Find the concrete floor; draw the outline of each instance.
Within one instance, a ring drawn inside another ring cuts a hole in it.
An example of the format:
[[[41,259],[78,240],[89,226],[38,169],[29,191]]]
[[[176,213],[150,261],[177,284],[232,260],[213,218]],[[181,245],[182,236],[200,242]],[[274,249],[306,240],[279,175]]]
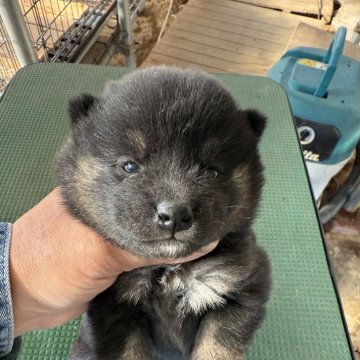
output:
[[[328,248],[331,262],[334,272],[336,281],[339,291],[350,335],[357,358],[360,360],[360,213],[359,209],[356,213],[352,214],[341,211],[331,223],[326,226],[325,238]]]
[[[332,23],[336,29],[340,26],[344,26],[348,28],[347,35],[347,40],[351,40],[354,35],[354,30],[360,20],[360,0],[340,0],[341,5],[339,9],[337,10],[332,22]],[[359,27],[357,31],[360,31]]]

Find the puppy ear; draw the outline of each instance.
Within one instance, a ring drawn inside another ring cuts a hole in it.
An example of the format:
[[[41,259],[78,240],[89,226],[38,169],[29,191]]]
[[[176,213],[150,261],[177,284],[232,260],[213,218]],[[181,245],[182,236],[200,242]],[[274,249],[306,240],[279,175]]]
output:
[[[267,118],[262,114],[255,110],[246,110],[247,117],[249,126],[257,138],[260,138],[263,133],[264,129],[266,128]]]
[[[70,117],[71,124],[73,127],[77,125],[82,120],[87,118],[89,114],[99,101],[99,99],[91,95],[87,94],[83,94],[69,100],[68,108],[68,112]]]

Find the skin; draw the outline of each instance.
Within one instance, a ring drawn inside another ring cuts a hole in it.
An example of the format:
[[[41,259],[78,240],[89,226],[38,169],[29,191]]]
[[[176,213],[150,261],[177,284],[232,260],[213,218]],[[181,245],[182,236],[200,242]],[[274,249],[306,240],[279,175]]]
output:
[[[113,245],[102,238],[94,231],[70,215],[62,203],[59,189],[55,189],[37,205],[22,216],[13,225],[10,253],[10,277],[15,329],[15,336],[21,335],[31,330],[54,327],[77,317],[86,311],[91,300],[114,283],[118,276],[123,272],[150,265],[183,263],[193,260],[206,254],[216,247],[217,241],[186,257],[177,259],[148,259],[140,257]]]

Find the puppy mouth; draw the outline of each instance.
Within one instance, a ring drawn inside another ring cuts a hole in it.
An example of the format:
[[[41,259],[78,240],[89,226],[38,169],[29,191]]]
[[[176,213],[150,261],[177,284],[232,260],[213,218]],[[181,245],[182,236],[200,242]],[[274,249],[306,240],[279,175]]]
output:
[[[153,236],[147,236],[143,234],[139,237],[137,237],[137,242],[139,246],[146,255],[152,257],[163,257],[176,258],[189,255],[203,247],[208,245],[213,242],[219,240],[222,234],[214,233],[210,234],[203,231],[199,231],[199,229],[194,229],[191,231],[187,230],[178,232],[164,231],[151,234]]]
[[[175,233],[176,234],[170,234],[167,236],[151,240],[150,241],[150,242],[155,243],[170,243],[173,245],[177,244],[188,245],[188,244],[195,245],[199,243],[199,241],[197,241],[189,237],[187,237],[185,238],[180,236]]]
[[[173,234],[159,241],[173,241],[184,242],[184,241],[176,237],[175,234]]]
[[[147,242],[155,244],[162,244],[160,243],[166,244],[170,244],[174,245],[179,244],[179,246],[182,245],[193,244],[197,242],[195,242],[182,240],[178,238],[174,235],[166,237],[155,239],[148,241]]]
[[[156,248],[156,256],[164,257],[169,258],[176,258],[189,255],[203,246],[203,244],[178,240],[175,238],[170,237],[170,238],[154,241],[153,244],[149,244],[152,248]]]
[[[170,244],[173,246],[177,245],[182,246],[198,247],[199,248],[214,241],[218,240],[221,235],[217,234],[211,234],[214,236],[208,236],[210,235],[202,232],[197,233],[197,232],[188,233],[187,231],[182,231],[178,232],[165,234],[159,234],[151,239],[147,239],[144,241],[153,244],[157,244],[157,245],[162,243],[166,244]]]
[[[180,239],[180,238],[175,235],[177,234],[163,238],[159,239],[155,239],[148,242],[151,245],[159,245],[163,247],[171,246],[173,248],[186,249],[189,251],[194,251],[199,249],[204,246],[208,245],[214,241],[218,240],[218,238],[214,239],[207,239],[209,238],[198,240],[200,239]]]

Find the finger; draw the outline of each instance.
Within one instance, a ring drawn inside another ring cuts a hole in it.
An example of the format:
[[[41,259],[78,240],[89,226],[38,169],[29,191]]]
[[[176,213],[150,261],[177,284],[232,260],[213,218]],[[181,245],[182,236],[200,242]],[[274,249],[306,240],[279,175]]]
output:
[[[213,250],[218,245],[219,241],[215,241],[197,250],[188,256],[174,259],[175,258],[146,258],[142,257],[130,252],[123,249],[117,248],[113,245],[107,244],[109,252],[110,257],[112,261],[107,262],[106,270],[104,270],[102,275],[108,277],[116,273],[117,275],[124,271],[130,271],[134,269],[143,267],[148,266],[164,264],[178,264],[188,262],[196,259],[205,255]]]

